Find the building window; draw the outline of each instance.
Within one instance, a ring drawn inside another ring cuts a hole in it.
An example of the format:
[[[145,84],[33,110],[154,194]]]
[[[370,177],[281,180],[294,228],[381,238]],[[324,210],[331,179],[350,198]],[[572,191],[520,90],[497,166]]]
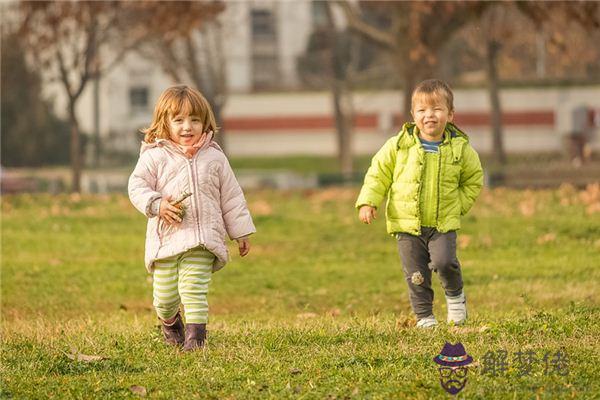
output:
[[[147,112],[149,104],[148,103],[148,87],[139,87],[131,87],[129,90],[129,97],[130,107],[131,111],[135,113],[140,112]]]
[[[252,65],[253,71],[252,76],[253,88],[256,90],[264,90],[273,88],[280,84],[280,75],[276,24],[275,17],[272,11],[267,9],[253,9],[251,13],[252,39]]]
[[[327,9],[328,5],[326,1],[320,0],[313,0],[311,9],[313,24],[313,26],[319,28],[326,27],[330,24]]]
[[[270,10],[260,9],[255,9],[251,11],[252,31],[252,35],[254,39],[261,37],[267,38],[267,39],[275,37],[275,27],[273,15]]]
[[[276,56],[255,56],[253,59],[253,84],[255,90],[267,90],[275,88],[280,83],[279,78],[278,60]]]

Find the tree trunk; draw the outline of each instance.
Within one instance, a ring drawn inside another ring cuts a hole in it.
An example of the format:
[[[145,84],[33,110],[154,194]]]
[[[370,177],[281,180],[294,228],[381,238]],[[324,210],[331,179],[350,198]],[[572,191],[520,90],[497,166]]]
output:
[[[94,137],[94,142],[93,165],[97,169],[100,165],[101,149],[100,126],[100,76],[97,71],[93,79],[93,95],[94,99],[93,103]]]
[[[338,159],[341,172],[347,178],[351,177],[353,170],[353,148],[352,144],[353,138],[353,116],[352,95],[348,87],[347,83],[341,80],[333,79],[332,89],[334,110],[334,115],[336,128],[338,149]]]
[[[211,106],[217,125],[222,123],[222,114],[224,94],[225,87],[219,84],[222,77],[218,74],[225,74],[222,70],[224,64],[216,66],[217,58],[213,49],[211,40],[215,39],[209,35],[207,30],[197,34],[200,36],[189,36],[185,38],[187,66],[186,70],[191,80],[198,90],[200,90]],[[219,133],[215,135],[214,139],[226,154],[225,131],[221,126]]]
[[[345,44],[340,35],[336,29],[331,4],[326,7],[329,24],[328,32],[330,57],[330,64],[332,99],[333,103],[339,165],[340,171],[345,178],[350,178],[353,171],[353,122],[354,117],[351,88],[349,81],[348,65],[346,65],[349,61],[344,59]],[[352,43],[347,43],[348,46],[352,46]]]
[[[331,50],[332,74],[332,92],[338,149],[338,159],[341,173],[346,177],[350,177],[353,171],[353,153],[352,149],[353,133],[353,115],[352,96],[348,79],[348,75],[342,57],[342,44],[339,39],[337,32],[332,29],[332,46]]]
[[[70,101],[69,108],[69,119],[71,131],[70,146],[71,165],[72,173],[72,180],[71,191],[77,193],[81,193],[81,177],[82,159],[80,141],[80,135],[78,123],[75,111],[75,105],[74,101]]]
[[[506,164],[506,156],[504,151],[501,114],[501,106],[499,94],[499,80],[497,70],[497,56],[500,49],[500,43],[495,40],[489,39],[487,45],[487,77],[488,83],[491,113],[492,141],[493,147],[492,151],[494,161],[497,165],[502,166]]]
[[[214,115],[217,125],[222,124],[223,119],[222,118],[222,112],[223,106],[218,102],[210,99],[206,99],[213,104],[213,111]],[[226,150],[225,135],[225,131],[221,125],[218,135],[216,134],[214,139],[219,145],[226,154],[227,148]]]
[[[402,123],[412,121],[412,117],[411,112],[412,106],[411,102],[412,98],[412,93],[416,85],[419,78],[417,74],[416,68],[421,68],[417,65],[416,67],[412,67],[413,64],[405,62],[408,58],[408,54],[399,56],[397,63],[401,69],[400,73],[403,78],[403,113],[401,116]]]

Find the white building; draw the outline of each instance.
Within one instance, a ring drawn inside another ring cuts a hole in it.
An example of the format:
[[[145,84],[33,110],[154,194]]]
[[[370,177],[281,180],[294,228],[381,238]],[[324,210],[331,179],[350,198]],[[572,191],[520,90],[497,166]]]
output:
[[[337,152],[330,94],[326,89],[322,92],[293,92],[300,86],[296,63],[297,57],[305,51],[308,39],[315,25],[324,23],[323,1],[271,1],[228,1],[224,12],[219,16],[224,30],[225,65],[229,94],[223,113],[223,121],[218,121],[226,130],[227,151],[234,156],[298,154],[332,155]],[[99,84],[99,132],[104,149],[132,154],[137,152],[142,135],[137,132],[150,124],[154,102],[165,88],[177,82],[172,82],[156,63],[131,52],[123,61],[102,78]],[[600,111],[600,86],[562,87],[507,89],[501,90],[506,148],[509,152],[554,151],[561,149],[564,134],[572,130],[572,110],[580,105]],[[399,128],[404,119],[397,114],[402,108],[400,92],[355,93],[354,102],[357,115],[355,154],[371,154]],[[456,90],[455,99],[458,122],[471,136],[473,145],[480,151],[490,153],[492,143],[489,122],[489,101],[486,89]],[[90,82],[82,96],[77,109],[82,130],[91,135],[94,131],[94,85]],[[58,111],[65,110],[64,93],[55,85],[47,88],[54,99]],[[269,88],[287,89],[286,93],[268,92]],[[597,140],[594,147],[600,147]]]
[[[310,1],[272,1],[227,1],[225,10],[219,17],[223,27],[223,43],[228,91],[232,95],[272,89],[294,89],[299,86],[295,60],[304,50],[313,25],[314,3]],[[99,111],[99,134],[103,141],[108,141],[109,147],[131,151],[137,149],[139,139],[135,134],[139,129],[149,125],[151,119],[153,104],[164,89],[173,84],[183,82],[174,82],[163,72],[158,64],[142,57],[136,53],[129,53],[123,60],[102,77],[98,85]],[[91,134],[95,132],[94,84],[89,82],[78,103],[77,110],[81,127],[84,132]],[[46,95],[54,100],[57,114],[64,114],[66,98],[58,82],[46,86]]]

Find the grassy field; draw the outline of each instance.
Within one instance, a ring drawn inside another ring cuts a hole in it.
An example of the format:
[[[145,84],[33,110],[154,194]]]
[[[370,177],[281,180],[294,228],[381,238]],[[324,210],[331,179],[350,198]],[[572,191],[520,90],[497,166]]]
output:
[[[474,360],[462,398],[598,398],[600,391],[600,186],[590,186],[585,192],[566,187],[553,191],[485,191],[469,216],[464,219],[458,242],[471,320],[463,327],[440,326],[432,331],[415,330],[394,240],[385,234],[383,215],[371,226],[360,225],[352,208],[358,188],[292,192],[261,191],[246,193],[259,233],[253,238],[250,255],[242,260],[236,254],[226,268],[214,275],[209,301],[211,306],[208,344],[204,351],[185,355],[162,344],[151,302],[151,282],[142,264],[145,221],[124,196],[3,196],[2,201],[2,341],[0,398],[29,399],[56,398],[232,398],[356,399],[371,398],[448,398],[438,382],[438,372],[432,360],[446,342],[462,342]],[[484,360],[486,353],[507,350],[509,365],[506,372],[492,377]],[[520,376],[514,359],[516,352],[532,350],[538,359],[530,375]],[[544,354],[551,368],[558,352],[568,355],[567,369],[544,371]],[[436,278],[435,312],[439,320],[445,320],[443,293]]]

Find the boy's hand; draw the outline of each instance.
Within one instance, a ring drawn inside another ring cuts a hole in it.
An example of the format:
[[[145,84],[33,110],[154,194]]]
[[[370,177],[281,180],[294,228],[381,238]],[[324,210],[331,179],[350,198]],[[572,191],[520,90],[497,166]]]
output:
[[[165,198],[161,199],[159,213],[160,218],[170,225],[177,224],[175,223],[180,223],[183,219],[179,216],[180,210],[181,212],[180,206],[175,206],[171,204],[172,196],[168,196]]]
[[[376,208],[368,205],[364,205],[360,207],[359,212],[359,218],[362,222],[366,224],[370,224],[375,218],[376,220]]]
[[[247,255],[249,253],[250,249],[250,242],[248,238],[241,238],[235,240],[238,242],[239,252],[240,256],[243,257]]]

